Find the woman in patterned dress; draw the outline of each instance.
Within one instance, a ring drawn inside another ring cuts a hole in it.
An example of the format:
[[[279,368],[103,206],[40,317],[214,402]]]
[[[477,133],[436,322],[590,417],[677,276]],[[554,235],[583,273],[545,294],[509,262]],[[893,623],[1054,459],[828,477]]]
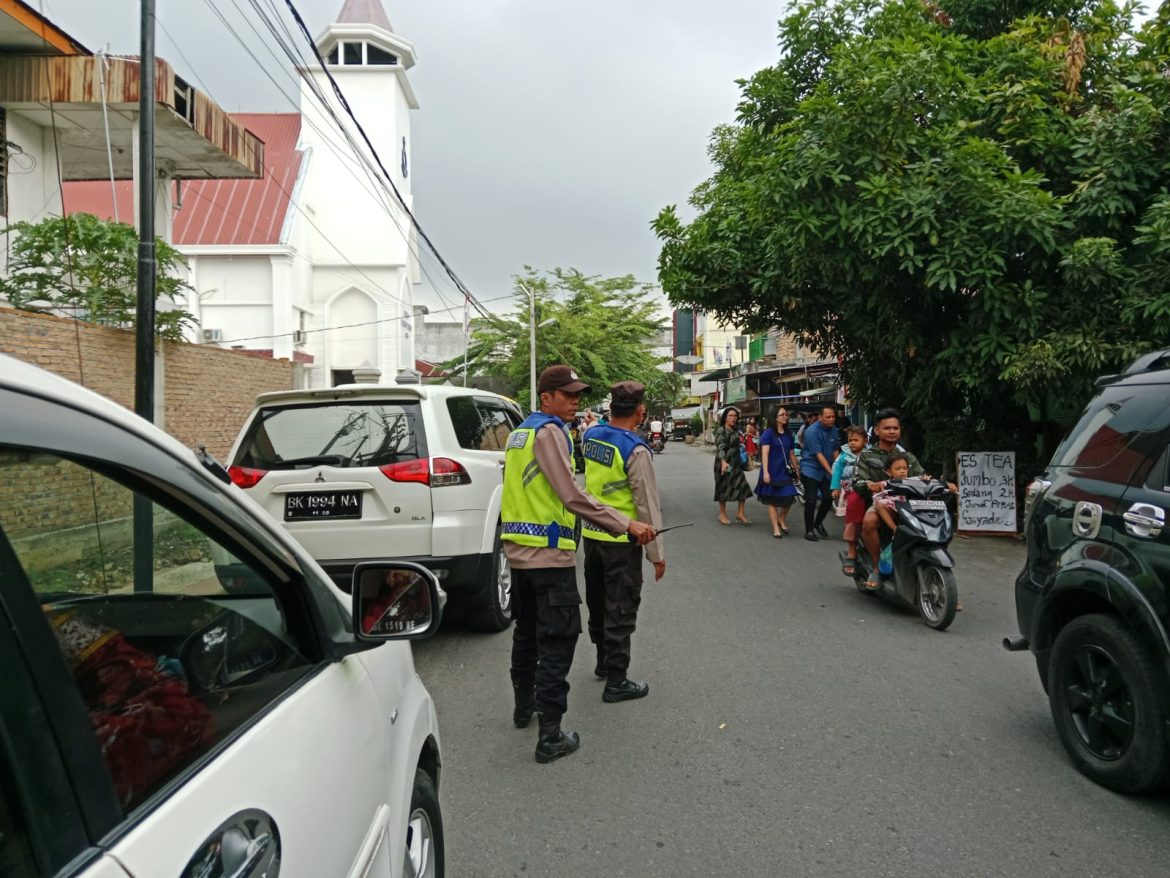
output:
[[[745,502],[753,494],[745,477],[741,455],[741,439],[736,426],[739,414],[735,407],[727,407],[722,413],[714,433],[716,452],[714,468],[715,484],[715,500],[719,506],[719,520],[721,524],[731,525],[725,506],[728,501],[736,501],[738,505],[736,519],[742,525],[751,524],[745,514]]]

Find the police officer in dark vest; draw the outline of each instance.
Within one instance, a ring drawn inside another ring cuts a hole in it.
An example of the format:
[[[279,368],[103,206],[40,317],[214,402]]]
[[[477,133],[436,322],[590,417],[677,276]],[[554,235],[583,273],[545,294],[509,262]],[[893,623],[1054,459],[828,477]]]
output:
[[[584,521],[586,602],[589,611],[588,630],[597,651],[596,676],[606,680],[602,698],[608,704],[647,696],[650,687],[627,678],[632,636],[635,629],[643,582],[642,547],[625,537],[594,526]],[[660,500],[653,467],[651,447],[634,430],[646,417],[645,388],[641,383],[626,380],[611,387],[610,423],[592,428],[585,433],[586,492],[605,505],[629,517],[661,529]],[[661,579],[667,567],[660,537],[647,544],[646,553],[655,570],[655,582]]]
[[[595,526],[632,537],[640,545],[656,538],[653,528],[587,496],[576,483],[572,469],[572,447],[566,423],[574,417],[582,393],[591,390],[567,364],[547,367],[539,378],[540,411],[533,413],[510,434],[506,450],[501,514],[504,549],[511,569],[515,624],[513,638],[511,677],[515,696],[514,725],[526,728],[535,712],[540,715],[536,762],[545,763],[574,752],[580,745],[578,734],[561,730],[561,719],[567,708],[568,683],[566,679],[581,629],[580,598],[575,575],[575,555],[578,538],[578,515],[590,520]]]

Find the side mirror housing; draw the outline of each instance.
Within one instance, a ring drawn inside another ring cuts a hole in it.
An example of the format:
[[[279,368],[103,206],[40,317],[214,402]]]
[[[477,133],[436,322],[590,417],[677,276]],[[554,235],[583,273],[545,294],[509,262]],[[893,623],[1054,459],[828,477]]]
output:
[[[423,566],[410,561],[360,563],[354,570],[352,592],[353,626],[355,636],[359,641],[374,642],[423,639],[438,631],[446,596],[433,574]]]

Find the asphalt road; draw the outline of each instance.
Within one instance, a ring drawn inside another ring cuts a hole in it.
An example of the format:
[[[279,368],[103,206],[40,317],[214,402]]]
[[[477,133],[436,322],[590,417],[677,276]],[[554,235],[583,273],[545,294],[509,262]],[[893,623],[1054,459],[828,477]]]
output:
[[[1123,798],[1091,784],[1071,767],[1056,737],[1031,656],[1002,651],[1000,639],[1016,632],[1012,586],[1024,547],[1011,539],[958,539],[953,546],[964,610],[945,634],[929,630],[915,615],[861,594],[841,575],[835,554],[842,544],[771,538],[762,506],[749,501],[750,527],[718,525],[712,497],[712,455],[674,442],[656,462],[667,523],[696,522],[696,526],[667,536],[668,570],[663,582],[645,586],[630,676],[651,683],[649,698],[615,705],[603,704],[586,634],[579,641],[565,726],[582,734],[582,750],[545,767],[533,761],[536,731],[513,728],[508,670],[510,633],[482,636],[451,628],[414,647],[419,672],[437,703],[445,751],[441,792],[450,876],[1128,876],[1170,875],[1170,798]]]

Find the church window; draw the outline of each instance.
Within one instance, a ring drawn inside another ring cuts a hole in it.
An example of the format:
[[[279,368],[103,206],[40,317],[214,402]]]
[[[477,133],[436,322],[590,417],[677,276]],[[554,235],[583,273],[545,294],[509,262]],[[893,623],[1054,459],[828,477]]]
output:
[[[335,65],[339,63],[339,46],[335,44],[328,54],[326,59],[328,64]]]
[[[389,52],[379,47],[372,44],[367,44],[367,64],[372,65],[396,65],[398,62],[398,58]]]
[[[341,42],[343,62],[345,66],[361,66],[363,63],[363,43],[359,42]]]

